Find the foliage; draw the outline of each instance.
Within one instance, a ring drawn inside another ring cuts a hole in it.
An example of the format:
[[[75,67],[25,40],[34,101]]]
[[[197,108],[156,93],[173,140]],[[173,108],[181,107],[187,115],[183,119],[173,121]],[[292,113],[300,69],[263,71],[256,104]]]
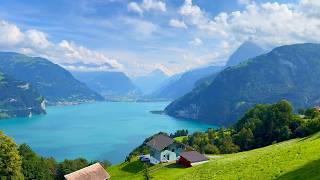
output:
[[[188,135],[188,130],[186,129],[187,130],[181,129],[183,130],[177,130],[174,134],[170,134],[170,137],[173,138],[177,137],[186,136]]]
[[[83,168],[89,166],[89,162],[85,159],[81,158],[77,158],[79,159],[69,160],[67,159],[60,163],[59,164],[57,170],[57,179],[60,180],[64,180],[64,175],[68,174]]]
[[[47,180],[54,179],[56,175],[56,168],[57,164],[54,159],[50,158],[49,159],[43,158],[39,156],[34,152],[32,150],[27,144],[21,144],[19,147],[19,152],[22,159],[22,172],[26,180],[31,179]]]
[[[23,176],[21,172],[21,164],[22,164],[17,147],[17,145],[13,142],[11,138],[10,138],[5,135],[0,131],[0,179],[23,179]]]
[[[165,179],[169,180],[174,179],[226,179],[230,180],[247,179],[276,179],[283,180],[304,179],[313,180],[320,179],[320,155],[318,152],[320,148],[320,134],[318,133],[313,136],[301,139],[300,138],[279,143],[266,147],[244,152],[232,154],[224,155],[220,157],[212,159],[207,163],[190,168],[170,168],[172,167],[163,168],[158,171],[152,172],[151,175],[155,180],[160,179]],[[139,178],[131,178],[135,180]]]

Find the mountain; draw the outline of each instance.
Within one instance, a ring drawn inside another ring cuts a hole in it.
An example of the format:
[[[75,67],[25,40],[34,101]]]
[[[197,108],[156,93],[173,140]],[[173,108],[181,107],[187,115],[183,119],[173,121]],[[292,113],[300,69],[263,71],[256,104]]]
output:
[[[168,75],[167,75],[162,71],[158,69],[157,69],[144,76],[137,77],[133,78],[133,81],[136,86],[141,90],[142,90],[143,94],[149,94],[156,90],[156,88],[160,86],[160,84],[168,78]]]
[[[211,82],[220,71],[227,67],[236,65],[246,60],[257,56],[262,54],[266,52],[266,51],[254,43],[249,41],[246,41],[238,47],[234,53],[230,56],[225,66],[211,66],[203,68],[196,69],[186,72],[178,79],[169,83],[153,93],[153,97],[163,99],[176,99],[184,95],[189,92],[194,88],[201,85],[201,86]]]
[[[30,116],[34,114],[46,114],[45,107],[45,102],[43,97],[28,83],[22,81],[16,80],[4,74],[0,70],[0,119],[4,118],[17,117],[25,117]]]
[[[156,91],[152,94],[152,97],[159,99],[175,99],[180,97],[191,91],[194,87],[197,81],[200,79],[220,71],[223,69],[223,66],[210,66],[208,67],[195,69],[184,73],[176,79],[174,79],[165,86],[160,89]]]
[[[39,93],[45,97],[49,104],[61,104],[78,103],[90,101],[103,100],[103,97],[88,88],[85,84],[81,83],[77,80],[67,71],[58,65],[53,63],[46,59],[38,57],[31,57],[21,54],[10,52],[0,52],[0,68],[4,73],[9,75],[18,80],[21,80],[30,83]]]
[[[228,67],[236,65],[246,60],[257,56],[262,54],[266,52],[266,51],[256,44],[250,41],[245,41],[247,42],[242,43],[236,50],[229,58],[227,62],[226,67]]]
[[[223,125],[229,125],[235,122],[249,108],[259,103],[273,103],[281,99],[288,99],[296,109],[314,106],[320,104],[320,93],[319,89],[320,85],[320,44],[300,44],[277,47],[269,53],[259,56],[244,62],[236,66],[230,67],[219,73],[209,85],[196,88],[190,93],[166,106],[165,112],[172,116],[191,119],[214,124]]]
[[[110,72],[106,71],[96,72],[83,72],[75,71],[71,73],[80,81],[84,83],[90,88],[103,95],[106,99],[111,100],[121,99],[126,98],[133,98],[138,95],[140,94],[140,92],[137,87],[133,84],[129,77],[127,76],[122,72]]]

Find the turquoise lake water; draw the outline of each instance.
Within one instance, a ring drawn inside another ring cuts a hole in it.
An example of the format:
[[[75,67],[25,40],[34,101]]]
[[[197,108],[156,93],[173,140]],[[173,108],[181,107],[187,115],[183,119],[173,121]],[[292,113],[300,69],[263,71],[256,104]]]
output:
[[[164,115],[159,115],[150,113],[151,110],[162,110],[169,103],[163,102],[140,103],[124,102],[101,102],[71,106],[59,106],[47,108],[47,115],[35,116],[31,118],[20,118],[4,120],[0,120],[0,130],[12,137],[18,144],[23,143],[29,144],[35,151],[43,156],[56,158],[59,162],[67,158],[71,159],[79,157],[83,157],[92,160],[102,160],[107,159],[113,163],[118,163],[124,160],[127,154],[133,149],[142,143],[144,139],[155,133],[160,131],[172,133],[180,129],[187,129],[192,132],[199,130],[205,130],[209,127],[214,127],[214,126],[186,120],[177,119]]]

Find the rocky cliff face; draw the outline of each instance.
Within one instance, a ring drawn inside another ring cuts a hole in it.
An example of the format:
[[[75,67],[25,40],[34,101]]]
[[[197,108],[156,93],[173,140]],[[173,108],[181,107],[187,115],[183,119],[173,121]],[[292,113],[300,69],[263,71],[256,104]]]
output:
[[[22,81],[16,80],[0,72],[0,119],[4,118],[19,117],[29,117],[33,115],[44,114],[46,113],[45,108],[45,99],[28,83]]]

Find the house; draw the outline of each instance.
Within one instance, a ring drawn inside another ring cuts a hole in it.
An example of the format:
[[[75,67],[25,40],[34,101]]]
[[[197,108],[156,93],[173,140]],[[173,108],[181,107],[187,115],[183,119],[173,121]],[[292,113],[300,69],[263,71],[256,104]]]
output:
[[[152,139],[146,143],[149,148],[150,152],[150,163],[155,164],[162,163],[160,162],[165,162],[176,161],[181,152],[184,151],[185,146],[181,143],[176,142],[171,138],[165,135],[160,134],[155,136]]]
[[[180,157],[178,161],[177,162],[182,165],[186,167],[190,167],[207,162],[208,162],[209,159],[204,155],[199,153],[200,152],[194,151],[190,151],[186,152],[182,152],[180,153]]]
[[[68,174],[64,176],[66,180],[106,180],[110,179],[110,176],[101,165],[100,163],[96,163],[92,165],[79,170],[72,173]]]
[[[315,109],[320,112],[320,106],[316,106]]]

